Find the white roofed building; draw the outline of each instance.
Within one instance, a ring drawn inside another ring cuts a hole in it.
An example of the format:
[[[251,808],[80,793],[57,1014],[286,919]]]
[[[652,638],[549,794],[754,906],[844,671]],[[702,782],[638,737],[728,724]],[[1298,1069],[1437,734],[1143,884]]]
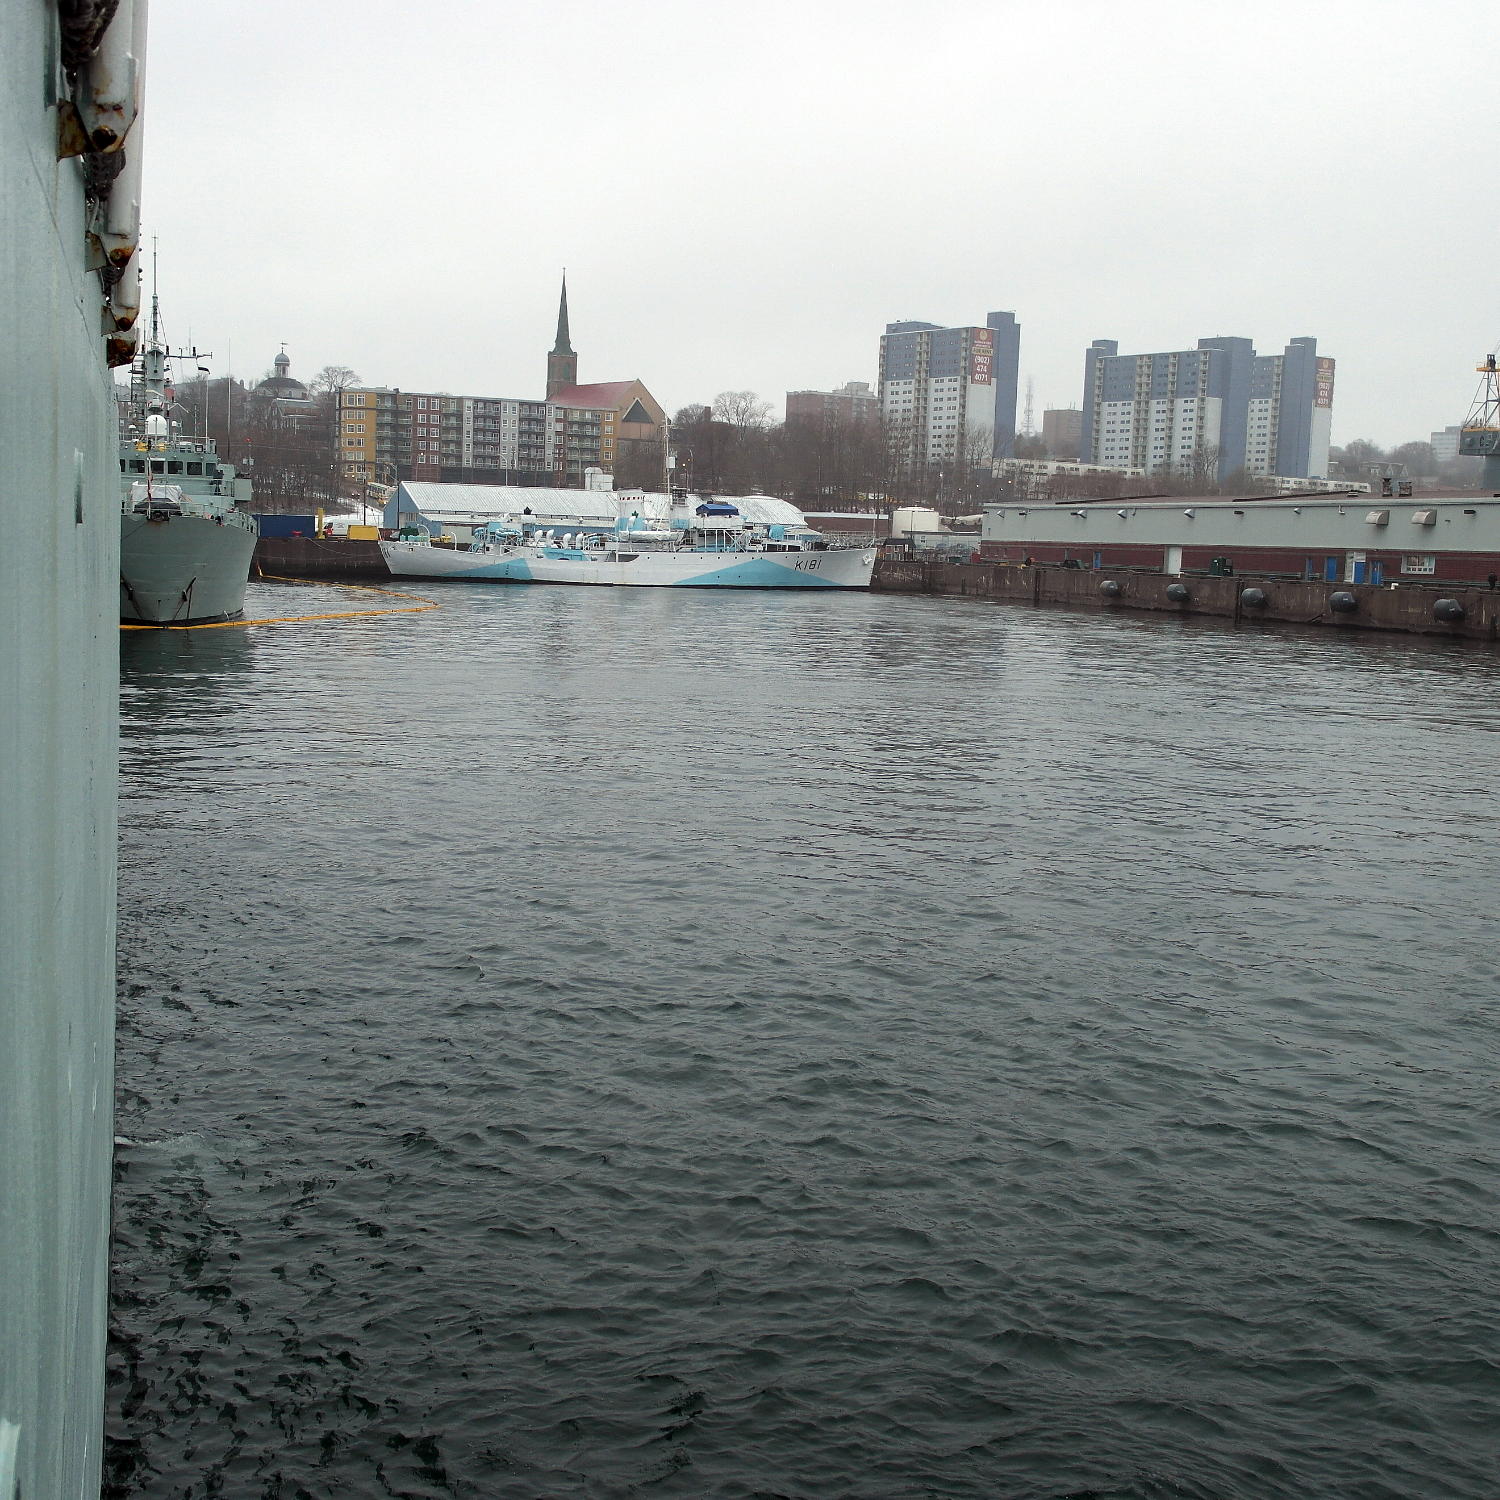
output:
[[[627,490],[443,484],[420,481],[402,481],[384,512],[381,525],[394,530],[413,525],[464,539],[483,526],[502,517],[535,518],[535,524],[582,529],[611,529],[621,513],[638,512],[643,519],[668,519],[671,507],[670,494]],[[731,496],[714,495],[711,499],[735,505],[747,527],[780,525],[811,531],[800,508],[787,501],[767,495]]]

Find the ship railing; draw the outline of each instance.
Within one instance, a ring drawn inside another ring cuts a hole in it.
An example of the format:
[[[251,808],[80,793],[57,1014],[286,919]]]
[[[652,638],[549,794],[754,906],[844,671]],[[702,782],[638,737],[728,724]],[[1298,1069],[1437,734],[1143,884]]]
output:
[[[163,453],[171,451],[194,453],[217,456],[216,440],[211,438],[203,439],[185,439],[175,437],[169,438],[136,439],[132,445],[135,451]]]
[[[154,511],[171,514],[212,517],[219,517],[226,514],[245,515],[223,505],[222,498],[198,498],[186,495],[161,496],[134,498],[127,496],[122,500],[122,513],[127,514],[148,514]]]

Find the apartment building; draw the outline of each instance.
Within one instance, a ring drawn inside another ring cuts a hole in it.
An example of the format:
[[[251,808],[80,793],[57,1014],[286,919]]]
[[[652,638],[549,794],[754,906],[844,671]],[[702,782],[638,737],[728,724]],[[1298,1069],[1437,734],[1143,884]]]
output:
[[[880,398],[867,381],[849,381],[841,388],[828,392],[809,390],[786,392],[786,423],[805,422],[822,427],[832,424],[848,427],[876,423],[880,414]]]
[[[664,441],[666,414],[640,380],[577,385],[577,357],[570,345],[565,282],[559,308],[557,339],[547,358],[547,396],[540,400],[409,391],[380,387],[349,388],[341,393],[339,444],[345,478],[391,484],[399,479],[433,482],[581,486],[590,467],[612,472],[626,442]]]
[[[1211,470],[1220,481],[1241,468],[1260,475],[1323,477],[1327,471],[1335,361],[1317,355],[1315,338],[1293,338],[1280,355],[1259,356],[1248,338],[1216,337],[1200,339],[1195,349],[1122,356],[1113,340],[1096,340],[1086,353],[1080,455],[1084,462],[1156,472],[1169,468]]]
[[[1013,450],[1020,330],[1013,313],[990,313],[985,324],[946,328],[925,322],[905,321],[888,324],[880,341],[879,400],[889,442],[902,461],[915,466],[960,462],[987,464],[993,456],[1008,457]]]

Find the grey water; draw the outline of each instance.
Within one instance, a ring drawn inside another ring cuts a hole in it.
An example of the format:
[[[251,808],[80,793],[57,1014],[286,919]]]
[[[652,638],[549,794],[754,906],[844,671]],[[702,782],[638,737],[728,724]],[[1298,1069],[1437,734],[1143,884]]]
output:
[[[301,1497],[1490,1497],[1500,1492],[1500,1148],[1497,1144],[1500,659],[1488,647],[901,597],[446,585],[435,612],[125,639],[117,1156],[107,1497]],[[394,601],[257,584],[249,613],[290,616]]]

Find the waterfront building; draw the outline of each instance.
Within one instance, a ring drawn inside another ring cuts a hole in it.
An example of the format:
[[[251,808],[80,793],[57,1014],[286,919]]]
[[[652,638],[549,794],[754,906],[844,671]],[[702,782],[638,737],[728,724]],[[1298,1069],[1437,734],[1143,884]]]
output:
[[[1013,452],[1020,329],[1013,312],[996,312],[988,314],[986,324],[946,328],[925,322],[904,321],[888,324],[880,342],[879,385],[880,409],[894,456],[906,467],[986,463],[994,456],[1007,457]]]
[[[1347,490],[1262,498],[1199,497],[1141,500],[1119,499],[1040,504],[1010,501],[985,507],[981,552],[989,560],[1062,564],[1085,568],[1141,568],[1173,574],[1220,569],[1372,585],[1445,582],[1481,582],[1500,570],[1500,498],[1401,496]]]
[[[802,422],[825,428],[830,425],[849,427],[876,424],[880,415],[880,398],[867,381],[850,381],[837,390],[828,392],[808,390],[786,392],[786,420],[788,424]]]
[[[1080,457],[1083,427],[1083,413],[1076,408],[1044,410],[1042,420],[1042,436],[1050,459],[1065,461],[1078,461]]]
[[[1219,337],[1199,339],[1196,349],[1121,356],[1114,340],[1096,340],[1086,353],[1080,450],[1084,462],[1142,468],[1147,474],[1170,468],[1202,472],[1203,478],[1221,481],[1242,469],[1253,475],[1325,477],[1327,473],[1335,361],[1317,354],[1314,337],[1292,338],[1281,355],[1259,356],[1248,338]]]
[[[666,413],[640,380],[577,385],[577,356],[571,345],[564,283],[554,347],[547,357],[546,399],[459,395],[378,387],[352,387],[340,393],[339,448],[344,476],[350,480],[388,484],[400,479],[455,483],[582,486],[588,468],[610,472],[631,443],[665,444]]]

